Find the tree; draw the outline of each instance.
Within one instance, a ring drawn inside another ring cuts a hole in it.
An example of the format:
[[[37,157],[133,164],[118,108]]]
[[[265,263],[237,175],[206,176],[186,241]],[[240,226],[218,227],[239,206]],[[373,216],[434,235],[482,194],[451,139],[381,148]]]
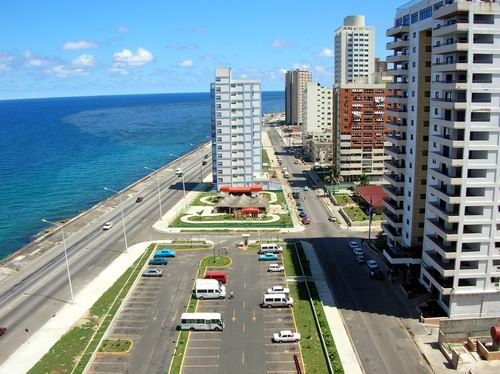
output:
[[[360,186],[364,186],[369,185],[369,178],[367,174],[366,173],[362,173],[359,179],[359,184]]]

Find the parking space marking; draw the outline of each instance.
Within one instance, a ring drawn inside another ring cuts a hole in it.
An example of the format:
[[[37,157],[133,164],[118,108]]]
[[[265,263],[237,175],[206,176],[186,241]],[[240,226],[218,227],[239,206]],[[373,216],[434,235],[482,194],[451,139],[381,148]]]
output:
[[[221,341],[221,339],[214,338],[196,339],[192,338],[189,340],[194,341]]]
[[[183,364],[182,367],[183,368],[205,368],[214,367],[218,367],[218,365],[217,364],[213,365],[187,365]]]
[[[297,371],[295,370],[267,370],[266,372],[267,374],[282,373],[297,373]]]
[[[293,360],[287,361],[267,361],[266,359],[266,363],[269,364],[291,364],[289,363],[293,364],[294,362]]]
[[[113,362],[97,361],[99,362],[94,362],[94,365],[100,365],[104,364],[109,365],[107,364],[112,365],[126,365],[129,363],[127,362]]]
[[[202,350],[220,350],[221,348],[220,346],[212,347],[205,347],[207,346],[200,347],[196,347],[190,346],[189,349]]]
[[[175,321],[177,318],[178,313],[178,309],[177,309],[174,314],[172,318],[172,321]]]
[[[291,342],[287,343],[289,342],[282,342],[284,343],[279,343],[279,345],[284,346],[290,345],[295,346],[293,345],[298,345],[298,343]],[[277,343],[265,343],[265,346],[276,346]]]
[[[242,353],[242,365],[246,364],[245,363],[245,355],[243,351]]]
[[[242,332],[245,333],[245,323],[243,323],[242,326]]]
[[[208,359],[215,358],[213,359],[218,359],[221,357],[218,355],[211,355],[205,356],[199,355],[201,356],[193,355],[195,356],[191,355],[192,356],[185,355],[184,358],[187,359],[199,359],[203,358]]]

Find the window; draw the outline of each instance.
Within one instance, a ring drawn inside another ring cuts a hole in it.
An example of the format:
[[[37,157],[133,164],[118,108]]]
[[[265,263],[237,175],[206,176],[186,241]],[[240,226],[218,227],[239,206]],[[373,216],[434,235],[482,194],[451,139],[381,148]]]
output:
[[[414,13],[411,16],[411,24],[413,24],[417,22],[418,22],[418,12]]]
[[[428,7],[420,11],[420,19],[421,21],[428,18],[432,16],[432,7]]]

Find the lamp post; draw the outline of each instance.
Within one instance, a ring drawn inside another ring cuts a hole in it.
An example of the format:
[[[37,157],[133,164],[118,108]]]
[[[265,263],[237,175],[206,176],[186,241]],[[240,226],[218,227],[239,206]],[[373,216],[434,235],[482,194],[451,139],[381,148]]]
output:
[[[119,192],[109,188],[105,187],[103,188],[106,190],[115,193],[119,196],[121,209],[122,223],[124,236],[125,244],[125,252],[127,252],[128,248],[127,238],[125,225],[124,216],[123,206],[121,194]]]
[[[71,299],[71,304],[74,304],[74,297],[72,285],[68,258],[67,253],[67,249],[65,240],[64,229],[63,225],[60,225],[56,223],[49,221],[45,219],[42,219],[43,222],[48,223],[57,227],[60,227],[61,229],[63,245],[65,258],[66,268],[67,272],[70,291]]]
[[[176,158],[180,158],[180,161],[182,173],[182,181],[183,189],[184,201],[186,197],[185,183],[184,178],[184,172],[182,164],[182,158],[179,156],[172,154],[168,154],[171,156]]]
[[[156,172],[157,185],[158,193],[159,204],[160,218],[161,219],[163,215],[162,212],[161,198],[160,179],[158,172],[159,171],[148,167],[143,167],[147,170],[151,170],[150,171]]]

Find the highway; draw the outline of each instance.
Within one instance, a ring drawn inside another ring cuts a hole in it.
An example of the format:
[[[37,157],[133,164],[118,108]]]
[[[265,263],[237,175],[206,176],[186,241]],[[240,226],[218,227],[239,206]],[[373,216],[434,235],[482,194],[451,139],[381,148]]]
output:
[[[0,364],[47,321],[58,313],[64,304],[70,301],[69,289],[62,245],[60,242],[51,250],[0,283],[0,325],[8,327],[8,332],[0,341]],[[115,207],[101,217],[88,222],[77,232],[67,234],[66,242],[74,292],[75,294],[112,262],[125,248],[121,219],[121,208],[118,203]],[[146,183],[147,187],[139,193],[145,200],[141,203],[134,203],[138,194],[124,193],[123,200],[128,246],[153,239],[166,239],[167,235],[152,231],[151,226],[159,216],[158,193],[156,179],[153,175]],[[177,177],[173,172],[169,172],[161,181],[162,207],[165,212],[183,198],[181,178]],[[185,156],[182,162],[186,184],[186,191],[191,189],[197,184],[188,182],[200,180],[200,167],[203,156],[209,152],[209,147],[205,146]],[[102,231],[102,224],[107,221],[114,221],[114,227],[108,231]],[[169,166],[175,168],[181,166],[178,159]],[[206,166],[203,171],[204,177],[212,171]]]
[[[311,223],[305,231],[305,239],[313,245],[325,273],[330,289],[333,290],[334,296],[363,367],[367,373],[413,373],[427,373],[431,372],[404,326],[405,320],[418,318],[417,312],[395,287],[386,280],[378,281],[369,278],[369,271],[365,264],[357,264],[351,251],[348,247],[349,240],[361,240],[361,233],[351,233],[340,230],[336,224],[328,221],[328,212],[318,197],[316,191],[310,190],[302,193],[304,207],[311,217]],[[269,134],[274,147],[291,173],[290,183],[294,186],[302,186],[309,185],[303,174],[303,167],[293,164],[293,156],[284,154],[280,135],[272,128]],[[377,260],[382,266],[382,260],[365,248],[366,256]]]

